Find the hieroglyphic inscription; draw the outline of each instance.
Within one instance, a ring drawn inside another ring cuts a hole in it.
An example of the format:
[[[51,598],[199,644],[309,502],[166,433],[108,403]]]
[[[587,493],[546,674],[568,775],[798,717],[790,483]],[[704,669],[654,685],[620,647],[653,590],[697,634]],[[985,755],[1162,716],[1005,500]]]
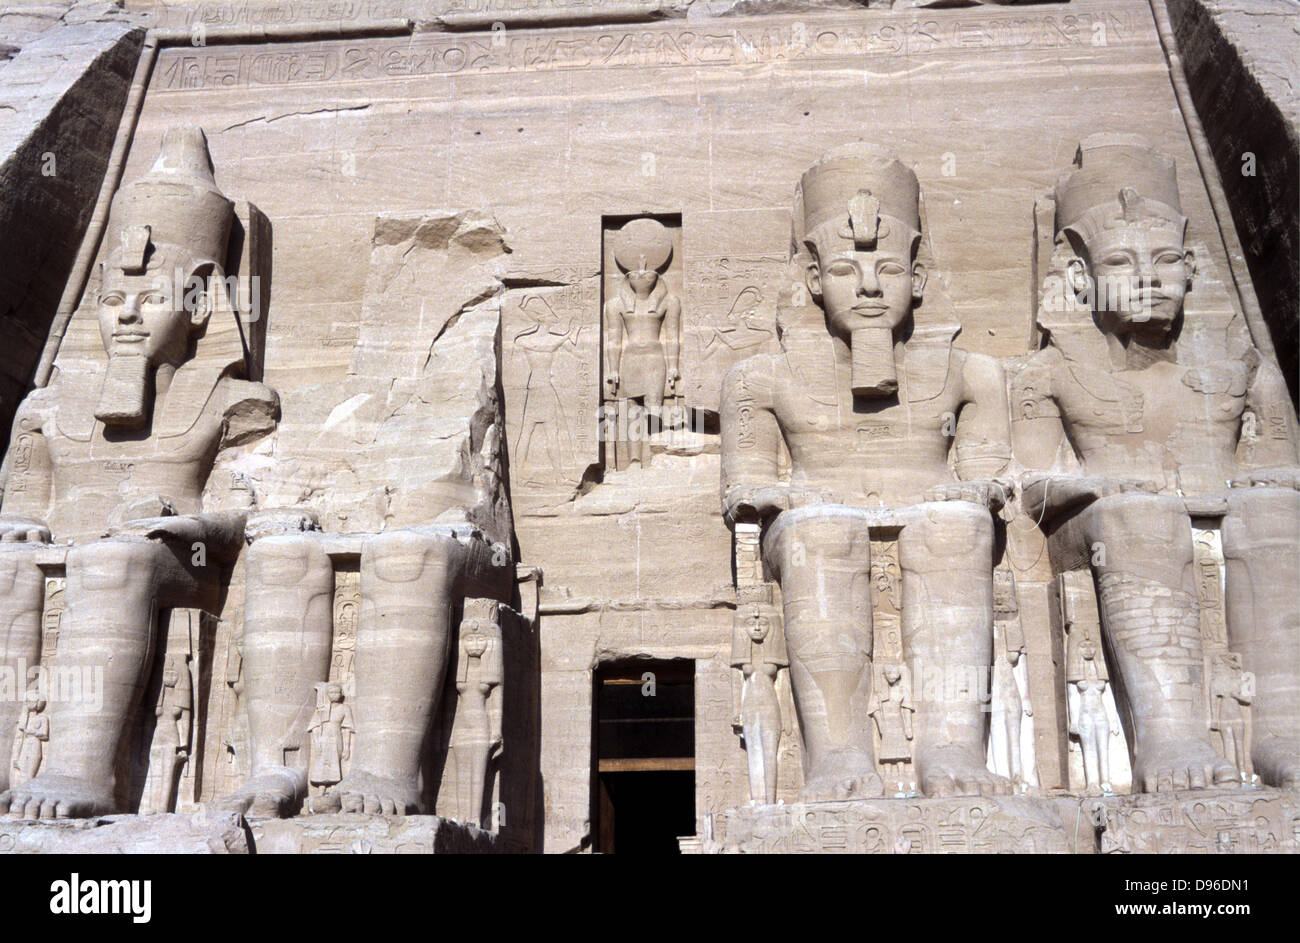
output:
[[[965,17],[882,17],[849,22],[822,16],[773,18],[761,25],[740,23],[719,27],[686,28],[679,24],[633,26],[595,30],[515,30],[448,35],[431,33],[399,38],[349,42],[326,47],[316,44],[282,44],[271,51],[184,47],[163,51],[159,58],[157,88],[167,90],[276,85],[360,79],[479,73],[660,66],[688,67],[867,56],[917,56],[937,52],[977,49],[1052,49],[1119,45],[1139,39],[1138,21],[1133,12],[1061,14],[992,11]]]

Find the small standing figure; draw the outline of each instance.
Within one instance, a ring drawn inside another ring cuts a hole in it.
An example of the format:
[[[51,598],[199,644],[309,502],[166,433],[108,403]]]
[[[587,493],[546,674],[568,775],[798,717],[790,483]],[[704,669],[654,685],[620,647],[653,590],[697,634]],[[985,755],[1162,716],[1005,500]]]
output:
[[[672,255],[672,236],[661,223],[645,216],[628,222],[614,237],[614,258],[624,275],[615,294],[604,306],[604,395],[607,421],[617,422],[612,439],[615,469],[624,469],[635,462],[648,467],[651,455],[650,437],[660,430],[665,414],[665,400],[671,407],[670,425],[677,420],[680,389],[681,304],[661,276]],[[614,417],[609,416],[609,404],[614,404]]]
[[[1255,692],[1254,674],[1243,671],[1240,654],[1224,652],[1215,656],[1211,678],[1212,708],[1211,729],[1219,734],[1224,757],[1238,767],[1245,782],[1253,781],[1254,775],[1251,754],[1253,736],[1251,708]]]
[[[913,722],[914,707],[912,703],[910,687],[897,664],[885,664],[879,675],[884,684],[877,684],[871,712],[880,740],[877,759],[886,778],[893,777],[900,793],[912,790],[905,788],[906,765],[912,760]]]
[[[151,748],[149,784],[142,813],[167,813],[173,811],[173,802],[180,773],[189,758],[191,743],[191,721],[193,706],[193,690],[189,667],[190,655],[184,652],[171,652],[164,656],[162,686],[155,710],[156,724]]]
[[[773,583],[761,583],[737,588],[738,603],[734,622],[731,664],[742,672],[741,725],[748,761],[751,803],[775,804],[777,784],[777,760],[782,730],[782,718],[775,682],[780,669],[789,665],[779,613],[774,603]]]
[[[338,683],[328,682],[317,685],[318,698],[317,707],[310,725],[312,754],[310,768],[310,781],[312,785],[327,788],[340,782],[343,777],[343,764],[350,760],[355,726],[350,705],[345,704],[342,687]]]
[[[497,602],[489,599],[466,600],[460,635],[460,657],[458,661],[456,688],[458,695],[457,713],[453,727],[452,746],[456,760],[458,791],[458,817],[466,824],[480,825],[483,821],[482,813],[487,797],[487,771],[489,763],[502,743],[499,717],[491,708],[491,693],[503,682],[503,666],[501,656],[501,632]]]
[[[47,701],[35,690],[29,690],[26,695],[23,717],[18,729],[19,742],[13,766],[16,774],[12,784],[17,785],[35,778],[39,771],[49,737],[49,718],[44,712]]]
[[[1071,643],[1077,645],[1074,656],[1068,658],[1068,703],[1070,720],[1069,733],[1079,739],[1083,754],[1086,791],[1088,795],[1113,794],[1114,790],[1110,784],[1109,738],[1121,733],[1118,716],[1111,700],[1105,696],[1109,685],[1108,673],[1095,640],[1085,635],[1076,642],[1072,637]]]

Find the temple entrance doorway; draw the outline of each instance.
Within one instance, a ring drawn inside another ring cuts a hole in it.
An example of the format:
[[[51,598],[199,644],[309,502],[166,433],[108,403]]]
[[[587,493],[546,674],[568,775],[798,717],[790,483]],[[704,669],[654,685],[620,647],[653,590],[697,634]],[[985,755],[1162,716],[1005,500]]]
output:
[[[690,660],[663,660],[633,659],[602,664],[594,673],[594,771],[592,816],[595,852],[604,853],[645,854],[678,854],[678,838],[695,833],[694,716],[694,662]]]

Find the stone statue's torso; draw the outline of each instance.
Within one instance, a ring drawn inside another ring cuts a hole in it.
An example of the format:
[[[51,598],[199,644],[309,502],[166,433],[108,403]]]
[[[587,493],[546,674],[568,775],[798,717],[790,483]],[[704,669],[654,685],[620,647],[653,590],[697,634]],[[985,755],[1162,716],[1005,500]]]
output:
[[[1054,367],[1052,385],[1066,432],[1079,454],[1087,475],[1155,481],[1163,492],[1205,493],[1221,490],[1236,468],[1235,454],[1249,379],[1249,367],[1241,361],[1228,361],[1200,367],[1160,361],[1143,369],[1114,372],[1060,360]]]
[[[80,431],[72,423],[60,424],[57,399],[43,417],[42,429],[48,446],[52,470],[53,485],[49,526],[56,541],[94,539],[109,526],[128,518],[131,508],[157,496],[170,504],[176,514],[195,514],[201,510],[202,495],[223,433],[224,384],[219,384],[189,428],[156,434],[150,429],[118,433],[96,420],[88,430]],[[152,425],[156,427],[162,404],[157,403]]]
[[[861,507],[903,506],[920,502],[927,487],[954,480],[947,459],[962,398],[959,374],[962,357],[946,340],[941,347],[908,347],[899,368],[898,396],[855,400],[850,389],[851,367],[846,359],[836,357],[829,338],[824,344],[801,347],[771,357],[773,378],[772,405],[793,462],[792,486],[831,491],[838,502]]]

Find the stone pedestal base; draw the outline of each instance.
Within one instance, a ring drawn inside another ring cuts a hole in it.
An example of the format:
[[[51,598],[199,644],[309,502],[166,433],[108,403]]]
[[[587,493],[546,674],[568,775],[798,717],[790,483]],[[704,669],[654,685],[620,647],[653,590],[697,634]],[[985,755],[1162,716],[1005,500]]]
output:
[[[80,820],[33,822],[0,817],[0,853],[150,854],[345,854],[349,853],[419,854],[493,853],[501,851],[497,835],[428,814],[389,819],[363,814],[312,815],[283,820],[245,820],[235,813],[199,813],[195,814],[119,815]]]
[[[501,850],[497,836],[476,827],[431,815],[417,815],[393,818],[353,813],[299,816],[291,819],[253,820],[250,824],[255,850],[260,854],[418,854],[496,853]]]
[[[714,821],[714,838],[703,841],[705,853],[827,853],[831,854],[948,853],[1066,853],[1070,850],[1061,815],[1049,803],[1024,797],[967,797],[948,799],[877,799],[743,807],[728,811]]]
[[[1272,789],[1215,789],[1163,794],[1098,798],[994,797],[883,799],[740,807],[713,818],[713,834],[702,837],[703,853],[823,853],[827,854],[956,853],[1290,853],[1300,852],[1300,794]]]
[[[1063,818],[1072,819],[1077,808],[1085,825],[1083,831],[1096,836],[1093,848],[1079,847],[1080,852],[1167,854],[1247,854],[1300,852],[1300,793],[1265,788],[1195,790],[1168,794],[1144,794],[1081,800],[1067,799],[1052,800],[1061,807]],[[1086,839],[1080,837],[1080,845],[1086,845]]]
[[[201,813],[197,814],[117,815],[96,818],[52,821],[29,821],[0,816],[0,853],[23,854],[248,854],[252,850],[244,820],[236,813]]]

